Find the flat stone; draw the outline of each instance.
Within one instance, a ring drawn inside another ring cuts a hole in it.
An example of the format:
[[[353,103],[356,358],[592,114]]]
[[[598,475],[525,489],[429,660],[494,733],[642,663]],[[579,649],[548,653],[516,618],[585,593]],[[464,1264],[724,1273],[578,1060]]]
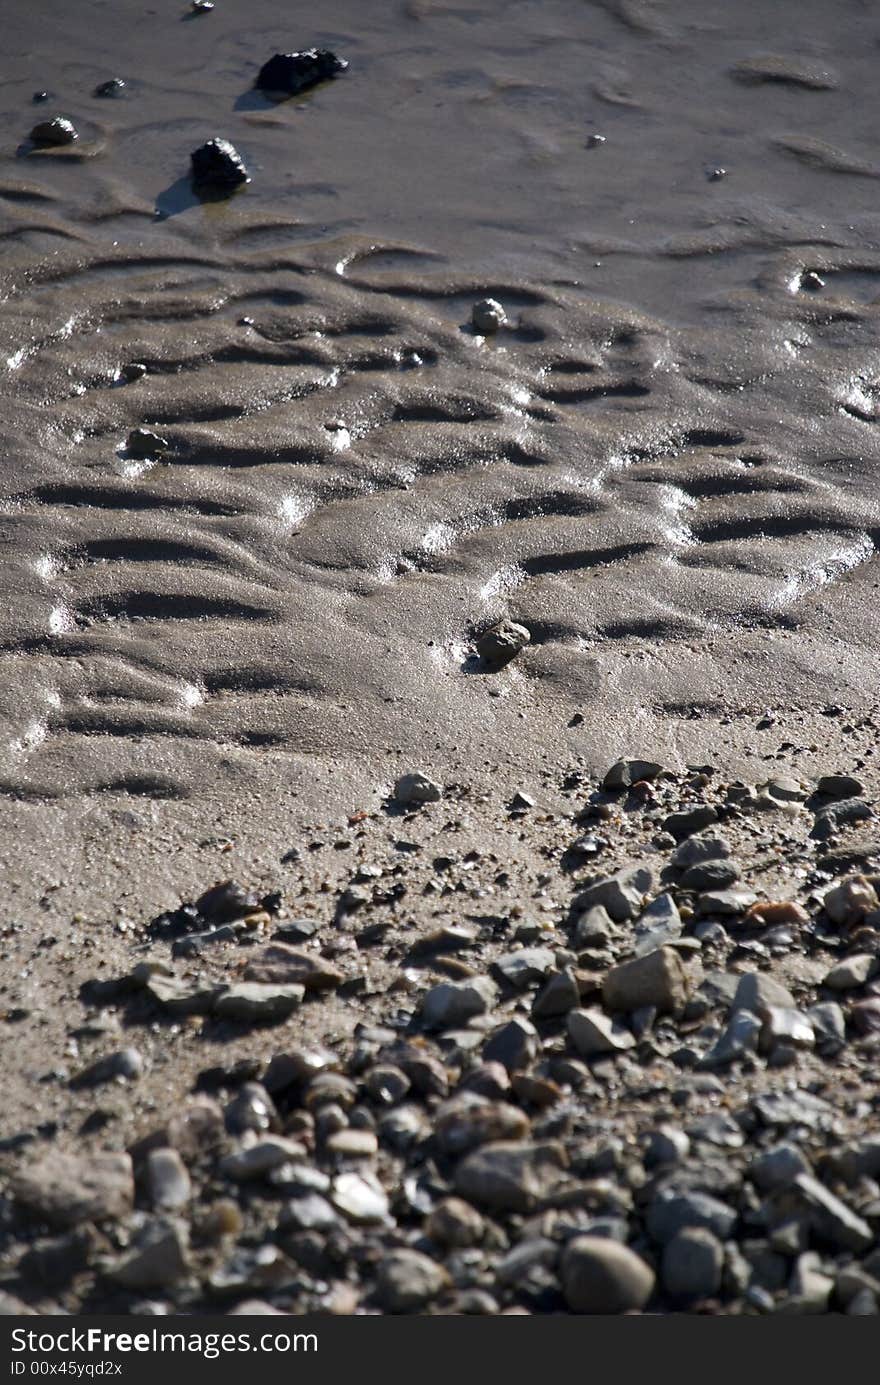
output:
[[[717,810],[710,805],[700,805],[692,808],[673,813],[667,816],[662,823],[662,830],[669,833],[679,844],[687,838],[701,831],[718,820]]]
[[[145,988],[149,995],[168,1013],[174,1015],[205,1014],[212,1010],[223,989],[221,984],[190,981],[180,977],[155,974],[148,979]]]
[[[640,1311],[648,1301],[654,1289],[655,1277],[649,1266],[627,1247],[609,1238],[584,1235],[575,1237],[567,1243],[562,1255],[560,1276],[567,1305],[571,1311],[577,1313],[606,1315]]]
[[[741,872],[738,863],[729,858],[699,862],[687,869],[682,876],[680,882],[682,889],[700,892],[722,890],[739,880]]]
[[[637,758],[618,760],[605,774],[602,786],[606,791],[615,791],[631,788],[633,784],[643,781],[651,781],[664,771],[660,763]]]
[[[432,987],[425,996],[422,1005],[422,1018],[427,1028],[437,1030],[449,1029],[466,1023],[469,1019],[486,1013],[497,1000],[497,989],[488,977],[477,977],[463,982],[445,982]]]
[[[720,1289],[725,1252],[720,1241],[710,1230],[700,1226],[691,1226],[681,1230],[664,1246],[661,1265],[661,1283],[666,1293],[673,1297],[687,1300],[714,1297]]]
[[[354,1158],[363,1158],[374,1157],[378,1151],[378,1139],[374,1131],[365,1129],[347,1128],[335,1132],[328,1137],[325,1147],[329,1153],[339,1156]]]
[[[729,889],[704,892],[698,896],[696,912],[700,916],[709,916],[734,917],[744,914],[756,901],[757,897],[753,892],[746,890]]]
[[[642,913],[635,925],[633,947],[636,956],[642,956],[680,938],[684,926],[677,906],[671,895],[664,892],[656,897]]]
[[[35,1164],[20,1171],[11,1185],[15,1201],[32,1215],[56,1228],[70,1228],[86,1221],[99,1222],[122,1219],[132,1210],[134,1197],[134,1184],[131,1157],[124,1153],[101,1153],[78,1156],[53,1149]]]
[[[304,1159],[307,1155],[304,1147],[294,1140],[274,1135],[267,1135],[245,1148],[234,1152],[221,1159],[219,1169],[221,1174],[237,1182],[244,1182],[263,1177],[268,1173],[286,1163]]]
[[[792,1188],[807,1210],[810,1221],[816,1234],[839,1248],[859,1253],[867,1251],[874,1243],[874,1238],[870,1225],[810,1174],[802,1173],[795,1178]]]
[[[243,974],[244,981],[264,983],[301,984],[306,992],[312,992],[333,989],[344,980],[343,973],[318,955],[280,943],[272,943],[260,950],[249,962]]]
[[[707,861],[724,859],[732,856],[732,847],[728,839],[717,833],[702,833],[690,837],[681,843],[673,853],[670,859],[671,866],[683,871],[696,864]]]
[[[279,1218],[279,1228],[284,1231],[314,1231],[325,1232],[339,1225],[339,1216],[327,1198],[317,1192],[309,1192],[294,1198],[285,1204]]]
[[[808,792],[799,780],[786,776],[778,776],[756,786],[758,794],[765,793],[782,803],[802,803],[808,796]]]
[[[539,984],[555,967],[555,952],[548,948],[533,947],[520,949],[500,955],[493,964],[494,970],[498,972],[507,984],[519,991],[527,989],[531,986]]]
[[[296,52],[277,53],[260,68],[254,85],[260,89],[289,96],[295,95],[344,72],[348,67],[348,61],[340,58],[330,50],[313,48]]]
[[[375,1296],[379,1306],[389,1313],[409,1313],[421,1311],[448,1288],[451,1282],[449,1274],[444,1267],[418,1251],[402,1248],[389,1251],[377,1265]]]
[[[443,796],[443,788],[422,772],[412,772],[398,778],[394,787],[394,799],[403,804],[413,803],[418,804],[434,802],[441,800]]]
[[[443,1106],[435,1115],[434,1122],[435,1137],[441,1150],[448,1155],[461,1155],[481,1145],[520,1139],[529,1133],[529,1120],[525,1113],[517,1107],[505,1101],[480,1099],[476,1094],[464,1093]]]
[[[636,1041],[632,1033],[621,1024],[596,1008],[571,1010],[567,1018],[567,1030],[573,1046],[581,1057],[589,1059],[608,1054],[622,1053],[635,1047]]]
[[[856,797],[861,797],[864,793],[864,787],[863,782],[853,776],[845,774],[828,774],[820,777],[817,784],[817,794],[835,799],[844,799]]]
[[[497,1142],[480,1146],[460,1161],[454,1173],[455,1190],[464,1198],[490,1210],[501,1211],[526,1212],[547,1195],[559,1181],[567,1162],[563,1146],[553,1142],[538,1144],[511,1142]]]
[[[687,974],[678,954],[671,948],[664,947],[614,967],[604,977],[602,992],[604,1005],[612,1011],[631,1012],[648,1006],[662,1013],[677,1013],[684,1007],[688,992]]]
[[[707,1193],[698,1191],[673,1188],[662,1188],[649,1205],[646,1220],[647,1229],[652,1238],[664,1246],[686,1228],[700,1228],[710,1231],[714,1237],[723,1242],[730,1238],[737,1221],[737,1212],[725,1203]]]
[[[576,912],[583,912],[598,906],[605,908],[611,919],[618,922],[629,920],[639,915],[642,911],[644,897],[652,888],[654,877],[652,867],[645,865],[634,865],[623,868],[613,875],[598,880],[579,893],[574,903]]]
[[[241,982],[227,988],[218,995],[213,1006],[214,1013],[221,1018],[259,1022],[270,1022],[285,1018],[300,1006],[304,996],[304,987],[300,984],[263,984],[252,982]]]

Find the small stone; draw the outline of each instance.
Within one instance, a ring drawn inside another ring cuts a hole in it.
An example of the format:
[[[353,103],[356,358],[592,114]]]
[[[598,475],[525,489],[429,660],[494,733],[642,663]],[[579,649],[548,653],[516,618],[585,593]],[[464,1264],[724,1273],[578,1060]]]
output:
[[[78,1156],[53,1150],[34,1165],[23,1169],[13,1181],[12,1190],[16,1202],[31,1214],[54,1227],[69,1228],[86,1221],[118,1220],[129,1213],[133,1205],[134,1187],[131,1158],[126,1153],[103,1153]]]
[[[841,881],[827,890],[823,898],[823,907],[833,923],[847,928],[852,927],[862,921],[867,914],[877,909],[880,902],[875,889],[871,882],[862,875],[853,875]]]
[[[78,134],[74,126],[70,120],[62,116],[57,116],[48,121],[39,122],[31,131],[30,137],[33,142],[53,146],[63,146],[71,144],[77,140]]]
[[[483,1048],[483,1057],[487,1062],[500,1062],[508,1072],[525,1069],[532,1063],[540,1050],[540,1043],[536,1029],[527,1019],[517,1016],[491,1034]]]
[[[578,916],[575,923],[572,941],[573,946],[579,950],[591,948],[604,948],[616,931],[615,926],[607,910],[602,905],[594,905]]]
[[[100,1058],[78,1073],[71,1081],[71,1086],[78,1087],[95,1086],[118,1079],[133,1080],[140,1076],[144,1069],[144,1059],[136,1048],[130,1047],[115,1052]]]
[[[604,776],[602,787],[607,791],[628,789],[638,782],[654,780],[663,770],[662,764],[641,759],[622,759],[613,764]]]
[[[529,1133],[529,1121],[524,1112],[507,1102],[482,1100],[474,1094],[464,1093],[441,1108],[435,1117],[435,1136],[442,1151],[449,1155],[460,1155],[479,1146],[494,1142],[520,1139]]]
[[[562,1015],[580,1005],[580,992],[574,972],[567,968],[550,976],[536,997],[532,1007],[532,1014],[535,1019],[553,1018]]]
[[[513,795],[510,804],[511,810],[519,812],[527,811],[535,807],[537,801],[528,794],[518,789]]]
[[[187,1272],[186,1241],[185,1227],[175,1222],[158,1218],[149,1218],[137,1231],[128,1250],[109,1272],[109,1278],[128,1289],[143,1289],[160,1288],[175,1282]]]
[[[743,973],[738,983],[730,1006],[731,1012],[746,1010],[762,1016],[772,1007],[787,1009],[796,1009],[796,1001],[787,989],[768,975],[756,972]]]
[[[304,1159],[306,1155],[304,1147],[297,1142],[282,1136],[268,1135],[249,1146],[222,1158],[219,1165],[220,1174],[237,1182],[245,1182],[264,1177],[268,1173],[286,1163]]]
[[[798,1146],[791,1144],[780,1144],[757,1156],[749,1167],[749,1175],[757,1187],[763,1191],[769,1192],[790,1187],[801,1173],[812,1173],[809,1164]]]
[[[687,1300],[713,1297],[720,1289],[724,1255],[723,1246],[716,1236],[704,1227],[694,1226],[682,1229],[664,1246],[661,1269],[661,1280],[664,1290],[673,1297]]]
[[[260,950],[247,965],[243,974],[243,980],[264,983],[301,984],[307,992],[317,992],[335,988],[343,981],[343,974],[323,958],[303,949],[297,949],[283,943],[273,943]]]
[[[272,1022],[285,1018],[301,1004],[305,993],[302,984],[264,984],[243,982],[227,987],[215,1000],[213,1010],[217,1017],[255,1022]]]
[[[94,95],[99,98],[115,98],[121,95],[126,85],[125,79],[115,77],[99,83],[94,90]]]
[[[666,817],[662,824],[662,830],[669,833],[678,844],[718,820],[717,810],[710,805],[701,805],[692,808],[673,813]]]
[[[817,794],[837,800],[855,797],[861,797],[865,791],[862,781],[850,775],[844,774],[830,774],[821,776],[817,784]]]
[[[327,1152],[341,1157],[358,1158],[373,1158],[378,1152],[378,1139],[374,1131],[365,1129],[355,1129],[349,1128],[337,1131],[330,1135],[325,1144]]]
[[[698,892],[724,889],[738,880],[741,874],[739,864],[730,859],[696,863],[685,871],[680,881],[681,888]]]
[[[377,1267],[375,1296],[380,1307],[391,1313],[419,1312],[435,1299],[450,1285],[450,1277],[445,1268],[418,1251],[403,1248],[393,1250],[386,1254]]]
[[[604,978],[602,993],[604,1003],[609,1010],[630,1012],[650,1006],[661,1013],[677,1013],[684,1007],[688,992],[687,976],[680,958],[673,948],[665,947],[612,968]]]
[[[823,840],[835,834],[842,825],[873,818],[874,814],[869,804],[859,797],[840,800],[820,810],[816,814],[811,835],[816,839]]]
[[[539,983],[555,968],[555,953],[549,948],[523,948],[499,956],[493,964],[494,969],[499,973],[505,982],[517,991],[521,991]]]
[[[600,1009],[573,1009],[567,1016],[567,1031],[574,1047],[581,1057],[589,1059],[602,1055],[620,1053],[635,1047],[636,1041],[630,1031],[617,1021],[605,1015]]]
[[[862,987],[875,975],[878,967],[878,958],[871,954],[855,954],[845,958],[830,969],[823,978],[822,984],[834,991],[846,991]]]
[[[230,141],[220,138],[213,138],[192,152],[191,157],[191,167],[193,184],[197,187],[201,186],[233,189],[250,181],[248,172],[240,155]]]
[[[388,1199],[380,1183],[375,1179],[364,1174],[344,1173],[336,1177],[332,1186],[331,1201],[347,1220],[357,1225],[367,1225],[385,1222],[388,1218]]]
[[[827,1312],[830,1296],[834,1288],[834,1279],[822,1272],[820,1256],[813,1252],[808,1252],[798,1256],[789,1284],[790,1298],[781,1302],[779,1311],[785,1314],[819,1314]]]
[[[646,1221],[648,1232],[654,1240],[663,1245],[667,1244],[686,1228],[701,1228],[709,1231],[720,1241],[726,1241],[730,1236],[737,1222],[737,1214],[731,1207],[708,1193],[672,1188],[661,1188],[649,1206]]]
[[[214,884],[195,901],[195,908],[204,919],[215,924],[229,923],[244,918],[259,908],[259,900],[255,893],[247,889],[234,880],[230,879]]]
[[[809,922],[810,916],[804,907],[793,901],[764,901],[758,900],[745,911],[742,921],[748,926],[759,925],[769,927],[778,927],[788,924],[801,924]]]
[[[755,893],[745,890],[728,889],[730,890],[715,890],[699,895],[697,901],[697,914],[701,916],[711,916],[734,917],[744,914],[756,900]]]
[[[504,307],[495,299],[483,299],[474,304],[472,310],[472,324],[476,332],[484,335],[493,334],[508,323]]]
[[[651,1168],[676,1164],[687,1158],[690,1151],[690,1140],[685,1131],[675,1126],[663,1125],[649,1135],[644,1155],[645,1167]]]
[[[146,1169],[146,1179],[149,1195],[153,1206],[158,1209],[170,1210],[183,1206],[189,1201],[191,1194],[191,1181],[186,1167],[177,1151],[170,1148],[159,1148],[150,1151],[147,1156]]]
[[[130,456],[137,459],[147,459],[167,451],[169,447],[168,441],[154,431],[143,427],[139,427],[132,430],[128,435],[126,442],[126,449]]]
[[[598,906],[605,908],[611,919],[620,922],[632,919],[641,913],[645,896],[652,887],[654,878],[652,869],[645,864],[625,867],[614,874],[596,881],[578,894],[573,906],[577,912],[583,912]]]
[[[814,1031],[808,1019],[798,1009],[777,1007],[770,1007],[763,1013],[763,1025],[759,1041],[760,1051],[772,1053],[778,1043],[794,1048],[813,1048],[815,1041]]]
[[[425,1234],[434,1243],[445,1248],[465,1248],[479,1243],[483,1238],[485,1227],[482,1215],[461,1198],[449,1197],[439,1202],[428,1216],[425,1225]]]
[[[474,1093],[491,1101],[507,1099],[510,1088],[510,1080],[507,1069],[500,1061],[492,1060],[483,1062],[465,1074],[458,1085],[460,1090]]]
[[[442,787],[420,771],[401,776],[396,782],[394,789],[394,798],[399,802],[404,804],[413,803],[417,804],[435,802],[442,799],[443,793]]]
[[[671,864],[676,868],[683,871],[694,865],[705,861],[725,859],[732,855],[731,843],[721,835],[706,833],[692,836],[683,842],[672,855]]]
[[[556,1143],[536,1144],[512,1142],[498,1142],[483,1145],[470,1153],[457,1165],[454,1177],[456,1191],[467,1200],[496,1211],[524,1212],[529,1210],[558,1183],[566,1163],[564,1148]]]
[[[506,664],[522,651],[531,641],[530,631],[524,626],[505,618],[481,633],[476,642],[476,649],[478,654],[487,664],[495,666]]]
[[[787,776],[778,776],[756,786],[756,790],[759,795],[765,793],[782,803],[799,803],[804,801],[808,795],[807,791],[799,781]]]
[[[811,292],[815,292],[820,290],[825,287],[825,281],[815,270],[807,269],[802,272],[799,283],[801,289]]]
[[[640,1311],[645,1305],[653,1292],[655,1277],[649,1266],[627,1247],[609,1238],[585,1235],[575,1237],[566,1244],[561,1260],[561,1278],[566,1302],[571,1312],[604,1315]]]
[[[339,1224],[338,1214],[328,1200],[318,1192],[311,1192],[291,1199],[282,1210],[279,1220],[279,1228],[284,1231],[316,1231],[325,1232]]]
[[[635,925],[634,942],[634,951],[637,956],[643,956],[668,943],[676,942],[681,936],[683,924],[677,905],[670,894],[664,892],[655,898],[643,912]]]
[[[836,1247],[858,1253],[867,1251],[874,1243],[874,1237],[869,1224],[854,1212],[815,1178],[805,1172],[796,1177],[791,1187],[805,1207],[814,1230],[819,1237],[830,1242]]]
[[[477,977],[466,981],[441,983],[430,989],[424,998],[422,1006],[422,1017],[427,1028],[438,1030],[448,1029],[465,1024],[473,1017],[484,1014],[494,1004],[497,997],[497,989],[488,977]]]
[[[402,1100],[410,1090],[410,1081],[401,1069],[391,1064],[377,1064],[367,1072],[364,1082],[367,1091],[374,1101],[384,1106],[391,1106]]]
[[[725,1066],[749,1053],[756,1053],[763,1023],[757,1016],[746,1010],[741,1009],[734,1012],[726,1028],[713,1046],[701,1061],[700,1066],[707,1068]]]
[[[301,52],[277,53],[262,66],[255,81],[255,86],[262,90],[291,96],[306,90],[320,82],[335,77],[349,67],[347,60],[341,59],[329,50],[313,48]]]
[[[840,1051],[846,1044],[845,1019],[842,1008],[835,1002],[826,1002],[810,1007],[806,1013],[814,1029],[817,1051],[824,1056],[832,1056]]]

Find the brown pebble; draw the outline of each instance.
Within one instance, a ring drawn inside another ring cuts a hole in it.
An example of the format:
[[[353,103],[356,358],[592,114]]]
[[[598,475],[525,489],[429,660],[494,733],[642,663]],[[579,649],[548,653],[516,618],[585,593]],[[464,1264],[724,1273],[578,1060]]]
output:
[[[805,923],[809,921],[809,915],[804,907],[793,901],[758,901],[746,910],[743,919],[746,924],[757,923],[768,926],[773,926],[789,923]]]

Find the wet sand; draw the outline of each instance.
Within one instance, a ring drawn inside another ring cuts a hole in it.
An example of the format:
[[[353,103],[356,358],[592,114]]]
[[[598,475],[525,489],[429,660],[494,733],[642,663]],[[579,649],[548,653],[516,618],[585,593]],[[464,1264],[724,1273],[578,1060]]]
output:
[[[312,898],[344,888],[346,851],[392,829],[381,813],[396,774],[417,767],[485,798],[465,830],[502,854],[509,835],[503,806],[517,786],[554,798],[566,771],[603,771],[619,754],[645,753],[678,770],[708,761],[753,782],[772,765],[805,776],[872,765],[877,678],[878,398],[877,27],[867,6],[580,3],[325,3],[308,31],[266,0],[224,0],[197,18],[183,4],[82,3],[5,6],[0,175],[3,597],[0,613],[0,826],[10,911],[5,1005],[30,1011],[3,1039],[9,1092],[0,1125],[9,1136],[50,1115],[73,1138],[66,1094],[36,1080],[63,1055],[81,981],[130,960],[124,922],[138,925],[226,874]],[[347,74],[277,105],[252,90],[256,70],[275,50],[325,45],[351,61]],[[200,204],[187,177],[190,151],[213,135],[233,140],[252,180],[229,200]],[[531,646],[504,671],[490,675],[473,658],[474,632],[505,615],[529,627]],[[81,136],[71,148],[42,152],[26,142],[33,123],[59,113],[71,117]],[[493,339],[472,332],[471,305],[486,294],[502,300],[511,324]],[[128,456],[124,441],[135,427],[154,429],[169,449],[144,461]],[[321,839],[307,878],[280,858]],[[117,99],[94,98],[94,86],[118,74],[127,84]],[[119,373],[132,362],[148,371],[130,384]]]

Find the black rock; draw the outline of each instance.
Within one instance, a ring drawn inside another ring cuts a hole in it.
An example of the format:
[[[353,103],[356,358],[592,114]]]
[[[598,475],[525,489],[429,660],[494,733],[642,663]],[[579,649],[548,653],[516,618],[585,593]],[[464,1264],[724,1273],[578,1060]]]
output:
[[[275,55],[262,66],[254,84],[261,90],[294,95],[303,91],[346,70],[349,64],[328,50],[314,48],[300,52]]]
[[[225,187],[231,189],[249,181],[249,174],[239,154],[229,141],[215,138],[207,142],[191,154],[192,176],[194,184],[202,186]]]
[[[98,84],[94,91],[94,96],[102,98],[114,98],[121,94],[126,85],[124,79],[116,77]]]
[[[56,116],[52,120],[39,123],[32,129],[30,137],[34,143],[59,146],[71,144],[78,138],[77,131],[70,120],[62,116]]]
[[[44,90],[33,92],[32,101],[35,103],[44,103],[50,99],[50,93]]]
[[[196,909],[203,918],[222,923],[242,918],[259,907],[259,900],[255,895],[233,880],[227,880],[211,887],[202,894],[196,902]]]

